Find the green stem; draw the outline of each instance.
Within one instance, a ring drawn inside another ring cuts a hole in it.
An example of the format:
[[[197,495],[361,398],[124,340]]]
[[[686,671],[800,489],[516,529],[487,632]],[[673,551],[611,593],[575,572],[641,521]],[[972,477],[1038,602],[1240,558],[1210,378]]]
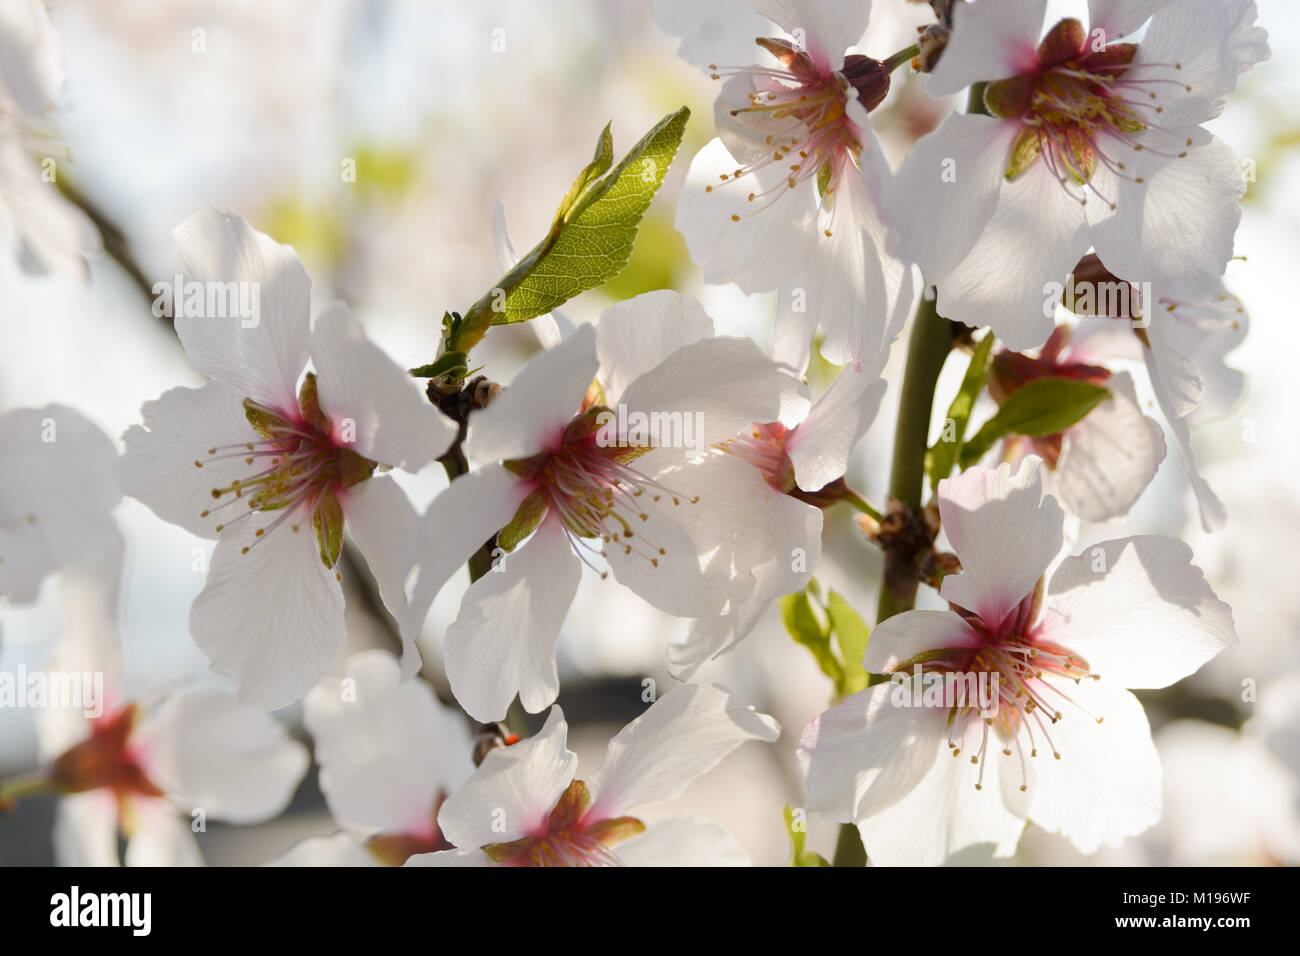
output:
[[[908,62],[913,58],[919,55],[920,51],[919,45],[914,44],[898,52],[887,58],[883,63],[886,69],[891,73],[900,66]]]
[[[5,781],[0,781],[0,807],[25,797],[53,791],[53,783],[45,773],[34,772],[9,779]]]
[[[870,505],[868,502],[855,492],[848,490],[841,499],[860,512],[867,515],[878,522],[882,520],[882,516],[880,512]]]

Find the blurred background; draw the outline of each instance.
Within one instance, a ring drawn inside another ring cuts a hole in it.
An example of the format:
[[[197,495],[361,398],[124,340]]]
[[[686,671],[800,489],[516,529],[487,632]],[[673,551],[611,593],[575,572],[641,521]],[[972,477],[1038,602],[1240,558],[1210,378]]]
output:
[[[57,402],[75,406],[115,438],[139,419],[140,404],[177,384],[197,384],[168,322],[153,317],[146,288],[180,271],[170,230],[202,205],[230,209],[299,252],[313,280],[314,310],[344,299],[378,342],[406,367],[434,359],[443,310],[467,308],[501,275],[491,236],[492,204],[502,200],[517,248],[534,244],[608,119],[619,155],[662,116],[686,103],[694,111],[678,161],[642,225],[632,263],[614,282],[565,306],[576,321],[593,321],[605,305],[645,291],[669,287],[699,297],[723,334],[768,339],[774,302],[730,287],[705,287],[673,226],[674,203],[691,156],[712,137],[713,82],[675,56],[676,40],[655,28],[648,0],[114,0],[48,0],[62,38],[66,83],[48,132],[66,153],[59,182],[100,225],[106,251],[91,260],[89,284],[23,275],[9,250],[0,249],[0,411]],[[1073,529],[1078,544],[1141,532],[1183,536],[1235,617],[1241,644],[1174,689],[1142,694],[1166,768],[1166,813],[1156,829],[1085,861],[1064,842],[1030,826],[1015,863],[1295,863],[1300,857],[1300,600],[1293,553],[1300,536],[1296,410],[1300,329],[1291,312],[1300,242],[1300,46],[1292,0],[1257,0],[1273,56],[1242,82],[1223,117],[1211,125],[1254,169],[1227,281],[1251,314],[1250,334],[1228,361],[1248,373],[1248,393],[1232,415],[1195,433],[1206,475],[1229,509],[1229,525],[1215,536],[1201,533],[1174,447],[1153,484],[1127,519]],[[803,800],[793,757],[799,731],[827,705],[830,686],[806,651],[787,638],[776,606],[742,646],[701,673],[780,720],[785,732],[776,746],[745,746],[673,803],[645,811],[647,820],[686,811],[722,821],[759,864],[784,864],[789,854],[780,808]],[[668,686],[663,648],[685,634],[685,622],[659,614],[619,585],[588,574],[560,637],[561,696],[584,775],[593,771],[610,736],[642,710],[642,679]],[[142,694],[213,677],[187,634],[188,606],[203,584],[192,554],[212,547],[125,498],[116,513],[128,543],[120,622],[131,689]],[[209,864],[266,863],[303,838],[336,830],[311,773],[284,817],[257,827],[210,825],[199,841]],[[881,562],[844,510],[827,512],[826,554],[816,576],[871,619]],[[49,580],[33,607],[0,607],[0,671],[44,666],[61,625]],[[954,105],[927,98],[918,79],[900,70],[889,99],[872,117],[894,163]],[[0,865],[51,863],[52,799],[35,798],[0,816]],[[907,0],[876,0],[863,52],[881,58],[910,44],[930,10]],[[850,468],[850,483],[876,504],[884,499],[894,412],[892,391]],[[539,345],[529,327],[495,329],[475,355],[492,379],[506,384]],[[33,769],[37,746],[30,710],[0,710],[0,778]],[[447,700],[439,643],[468,582],[463,573],[443,590],[422,635],[426,676]],[[388,622],[353,576],[348,596],[350,650],[395,646]],[[447,483],[436,463],[405,484],[420,508]],[[835,828],[812,822],[807,847],[830,856]],[[941,380],[938,408],[954,394],[964,363],[955,358]],[[816,360],[808,376],[816,393],[836,372]],[[903,349],[898,347],[886,376],[897,383]],[[301,735],[298,707],[279,715]]]

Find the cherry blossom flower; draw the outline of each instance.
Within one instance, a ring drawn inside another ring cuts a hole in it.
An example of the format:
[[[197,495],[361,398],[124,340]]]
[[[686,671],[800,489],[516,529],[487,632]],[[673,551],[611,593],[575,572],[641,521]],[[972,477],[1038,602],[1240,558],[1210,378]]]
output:
[[[1062,546],[1063,512],[1052,497],[1042,497],[1042,463],[1029,457],[1014,474],[1005,462],[995,471],[975,467],[939,484],[939,506],[945,531],[963,570],[942,580],[941,591],[951,611],[908,611],[876,625],[863,661],[869,672],[901,675],[860,692],[815,719],[803,733],[798,757],[809,791],[808,810],[857,824],[870,858],[881,864],[938,863],[983,844],[1002,857],[1013,852],[1027,818],[1089,853],[1149,828],[1161,815],[1160,768],[1143,709],[1127,688],[1164,687],[1180,679],[1236,641],[1230,609],[1215,597],[1184,544],[1169,538],[1141,536],[1102,542],[1062,562],[1045,585],[1044,572]],[[991,706],[947,706],[922,696],[939,675],[996,674]],[[911,700],[931,706],[898,706]]]
[[[604,563],[617,579],[651,604],[673,615],[698,617],[722,611],[725,583],[736,571],[706,559],[710,551],[744,529],[746,493],[732,484],[734,469],[723,468],[709,449],[757,421],[776,421],[784,398],[801,389],[749,340],[714,338],[712,322],[695,301],[667,291],[645,294],[605,310],[597,329],[583,325],[555,348],[536,356],[488,408],[471,416],[465,450],[481,467],[456,480],[432,502],[426,516],[407,630],[416,630],[443,583],[486,540],[500,529],[495,567],[471,585],[445,638],[447,673],[458,701],[476,720],[501,720],[516,692],[530,713],[548,707],[559,691],[553,645],[578,586],[582,564]],[[668,423],[662,433],[638,434],[618,423],[617,408],[630,423],[637,415]]]
[[[128,694],[115,621],[121,564],[69,570],[59,585],[65,629],[50,666],[53,672],[102,674],[102,693],[90,718],[86,708],[53,707],[38,712],[38,737],[49,780],[60,794],[54,829],[55,854],[61,865],[118,866],[118,835],[126,840],[124,862],[130,866],[202,865],[193,825],[210,821],[250,824],[268,820],[283,812],[309,765],[308,754],[269,713],[241,708],[232,694],[218,688],[192,687],[161,696]]]
[[[398,662],[386,651],[368,650],[348,658],[344,678],[325,678],[305,697],[303,722],[313,737],[322,790],[334,819],[345,828],[341,833],[302,841],[279,860],[282,865],[401,865],[410,855],[452,848],[439,831],[436,814],[446,798],[472,774],[471,743],[464,715],[439,703],[428,684],[421,680],[403,680]]]
[[[983,96],[991,116],[955,113],[910,152],[897,176],[897,252],[922,266],[927,282],[938,285],[940,314],[974,326],[989,326],[1013,350],[1040,346],[1052,329],[1044,295],[1091,246],[1111,271],[1132,281],[1148,282],[1179,298],[1213,295],[1231,253],[1245,178],[1231,149],[1200,126],[1220,113],[1241,72],[1269,56],[1265,31],[1254,26],[1254,0],[1183,0],[1174,4],[1139,0],[1089,0],[1090,28],[1072,17],[1058,22],[1039,43],[1047,0],[979,0],[955,8],[952,37],[928,84],[930,95],[948,95],[976,82],[989,81]],[[1140,41],[1120,42],[1149,21]]]
[[[345,639],[341,574],[337,570],[346,526],[368,561],[386,605],[398,618],[405,618],[404,578],[410,567],[415,511],[384,465],[414,471],[447,449],[456,427],[425,400],[407,374],[367,338],[342,307],[332,307],[310,323],[310,281],[295,254],[231,214],[205,208],[178,227],[175,235],[188,275],[211,284],[251,284],[258,294],[260,318],[178,314],[174,324],[193,367],[210,378],[201,388],[175,388],[143,407],[143,424],[127,431],[122,466],[124,489],[165,519],[201,536],[218,539],[204,589],[191,608],[190,631],[216,671],[239,679],[240,702],[271,709],[297,701],[338,657]],[[403,663],[409,674],[418,667],[418,653],[408,639]]]
[[[629,813],[638,807],[673,799],[748,740],[775,741],[780,729],[771,717],[733,703],[727,690],[715,685],[679,685],[664,695],[611,739],[603,761],[589,781],[576,778],[579,757],[566,747],[568,727],[560,708],[554,706],[538,735],[510,746],[491,750],[470,780],[444,803],[438,817],[442,831],[457,849],[412,857],[407,866],[569,866],[634,865],[638,866],[749,865],[749,857],[720,825],[698,818],[674,817],[648,824]]]
[[[1074,425],[1061,432],[1039,437],[1013,436],[1003,442],[1003,456],[1011,462],[1033,453],[1044,461],[1046,487],[1068,511],[1087,521],[1102,521],[1126,514],[1153,478],[1166,452],[1162,430],[1157,422],[1141,413],[1131,376],[1127,372],[1113,373],[1103,364],[1106,355],[1093,350],[1086,330],[1077,331],[1059,325],[1035,357],[1003,350],[994,356],[990,390],[999,403],[1021,386],[1044,377],[1070,378],[1106,387],[1111,394]]]
[[[47,176],[58,169],[53,143],[39,131],[41,122],[57,100],[63,81],[61,41],[41,0],[12,0],[0,8],[0,234],[12,247],[20,265],[26,272],[59,274],[84,281],[89,273],[82,254],[99,250],[99,234],[84,212],[62,198]]]
[[[806,587],[820,559],[823,522],[822,508],[850,493],[842,482],[852,450],[871,425],[886,388],[876,369],[846,367],[798,423],[788,427],[781,422],[756,423],[718,447],[733,474],[733,487],[737,488],[735,525],[745,527],[748,533],[731,537],[728,547],[720,547],[714,560],[726,560],[740,571],[730,580],[726,613],[694,621],[687,641],[669,647],[669,660],[674,677],[688,680],[702,664],[732,649],[750,632],[774,599]]]
[[[35,601],[42,580],[51,573],[73,564],[95,565],[121,548],[121,538],[112,511],[120,498],[117,477],[117,451],[109,437],[80,413],[59,404],[36,409],[19,409],[0,415],[0,596],[18,605]]]
[[[819,324],[826,332],[820,352],[835,365],[872,358],[888,346],[902,326],[911,301],[911,273],[887,251],[880,205],[893,177],[867,117],[889,90],[889,71],[879,61],[845,52],[862,38],[871,10],[870,2],[838,3],[815,0],[754,0],[753,9],[793,39],[756,37],[764,62],[708,67],[714,78],[725,81],[714,105],[718,136],[694,157],[677,210],[677,225],[709,283],[735,282],[746,294],[781,290],[775,338],[800,350],[806,363],[810,341]],[[718,13],[710,5],[656,4],[656,15],[666,31],[687,35],[682,44],[688,52],[718,37]],[[762,19],[749,15],[729,18],[728,28],[749,42]],[[730,38],[716,41],[721,52],[732,53],[738,45]]]

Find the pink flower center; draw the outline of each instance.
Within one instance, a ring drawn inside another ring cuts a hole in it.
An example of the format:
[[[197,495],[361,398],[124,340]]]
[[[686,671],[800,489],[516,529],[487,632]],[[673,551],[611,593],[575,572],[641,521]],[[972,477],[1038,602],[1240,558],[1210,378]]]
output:
[[[535,487],[501,535],[502,546],[508,550],[534,530],[548,511],[557,515],[579,558],[594,567],[584,552],[608,557],[609,548],[621,548],[626,555],[638,554],[656,568],[668,550],[644,531],[650,515],[646,505],[667,500],[674,506],[699,503],[698,496],[688,497],[639,472],[631,463],[655,447],[647,444],[602,443],[598,418],[609,410],[594,406],[573,420],[565,429],[556,448],[524,459],[506,462],[505,466]],[[599,551],[589,543],[596,538],[603,542]]]
[[[575,780],[567,788],[536,833],[511,842],[486,845],[482,849],[492,860],[503,865],[529,867],[566,866],[618,866],[620,861],[610,848],[613,844],[643,832],[646,826],[639,819],[628,816],[592,820],[588,813],[591,803],[589,791],[583,781]]]
[[[789,493],[795,486],[794,469],[786,451],[786,443],[791,433],[782,423],[755,424],[750,433],[723,442],[718,445],[719,450],[735,455],[757,468],[768,484],[778,492]]]
[[[1145,179],[1130,173],[1123,159],[1125,153],[1147,151],[1170,159],[1187,156],[1185,149],[1173,154],[1156,149],[1140,135],[1150,129],[1160,130],[1156,120],[1164,110],[1160,93],[1170,87],[1189,93],[1192,88],[1177,77],[1182,64],[1133,63],[1139,46],[1131,43],[1115,43],[1097,48],[1078,19],[1064,19],[1049,32],[1037,49],[1037,69],[987,84],[984,103],[994,116],[1020,119],[1024,125],[1011,150],[1006,175],[1013,180],[1041,158],[1070,194],[1086,204],[1088,190],[1114,209],[1114,199],[1102,195],[1093,184],[1093,176],[1099,163],[1117,177],[1141,184]]]
[[[228,485],[211,489],[211,497],[218,503],[200,513],[200,518],[217,517],[214,529],[217,533],[257,512],[279,512],[269,526],[256,530],[254,544],[287,522],[298,532],[294,517],[310,519],[321,547],[322,559],[328,568],[335,565],[341,548],[343,519],[338,495],[346,489],[370,477],[377,465],[335,439],[333,426],[318,404],[314,374],[309,373],[301,388],[298,409],[276,410],[245,398],[245,416],[263,440],[207,449],[208,458],[194,461],[198,469],[217,460],[242,459],[252,472],[246,477],[235,479]]]
[[[981,722],[979,747],[969,760],[979,768],[974,788],[981,789],[991,736],[1006,756],[1018,755],[1022,774],[1021,791],[1027,790],[1027,759],[1038,758],[1040,745],[1058,761],[1062,756],[1052,738],[1051,727],[1066,717],[1067,705],[1100,725],[1102,718],[1089,713],[1059,687],[1059,677],[1079,682],[1086,678],[1100,681],[1100,675],[1090,672],[1087,661],[1046,639],[1039,615],[1043,585],[1042,581],[997,628],[991,628],[975,614],[953,606],[980,638],[980,645],[931,650],[896,666],[894,672],[912,673],[918,666],[921,672],[947,675],[989,675],[989,685],[996,688],[991,715],[969,694],[950,709],[948,745],[954,759],[961,754],[961,744],[972,721]]]
[[[122,807],[131,796],[162,797],[164,793],[148,777],[144,769],[142,755],[131,745],[130,736],[135,726],[137,711],[135,705],[129,704],[119,710],[104,714],[93,722],[90,736],[67,750],[54,761],[51,771],[51,779],[57,788],[64,793],[82,793],[108,787]]]
[[[748,105],[730,109],[729,114],[735,121],[732,131],[748,140],[761,155],[732,172],[720,174],[722,184],[734,183],[746,175],[774,165],[786,167],[783,181],[763,192],[749,192],[747,201],[767,200],[760,209],[772,204],[783,192],[814,176],[822,199],[830,197],[847,163],[853,162],[861,149],[862,131],[846,112],[851,90],[867,111],[879,104],[889,89],[889,71],[876,61],[856,54],[846,58],[842,70],[832,71],[824,58],[816,59],[784,40],[759,38],[755,41],[779,60],[782,68],[752,66],[739,68],[710,67],[714,79],[737,76],[748,78],[752,84]]]

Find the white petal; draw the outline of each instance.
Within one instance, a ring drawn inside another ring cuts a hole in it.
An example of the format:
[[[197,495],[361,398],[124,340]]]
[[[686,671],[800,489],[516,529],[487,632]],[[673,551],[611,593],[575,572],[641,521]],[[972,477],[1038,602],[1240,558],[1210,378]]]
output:
[[[766,20],[752,10],[749,0],[718,0],[704,5],[695,0],[653,0],[654,22],[662,32],[681,39],[676,54],[687,62],[704,68],[712,64],[747,64],[755,61],[758,49],[753,42],[755,37],[764,36],[769,30]]]
[[[909,151],[898,172],[895,188],[890,195],[890,215],[898,227],[890,237],[900,258],[918,263],[928,284],[937,283],[963,260],[988,224],[997,207],[1013,141],[1021,128],[1018,120],[1002,121],[989,116],[952,112],[936,130],[921,138]]]
[[[796,755],[808,794],[807,809],[836,822],[860,822],[903,799],[925,776],[940,756],[946,737],[946,710],[898,705],[906,688],[889,681],[859,692],[818,716],[804,729]]]
[[[1116,846],[1125,838],[1144,831],[1159,819],[1162,803],[1160,764],[1141,703],[1113,680],[1096,683],[1086,680],[1076,686],[1073,681],[1060,682],[1064,693],[1088,713],[1063,703],[1063,717],[1050,726],[1051,741],[1061,756],[1059,761],[1041,750],[1035,759],[1035,778],[1030,787],[1030,818],[1045,830],[1067,836],[1081,853],[1093,853],[1103,845]]]
[[[899,665],[926,651],[945,648],[980,647],[984,642],[959,615],[949,611],[914,610],[895,615],[879,623],[871,633],[862,664],[869,673],[882,674],[892,673]]]
[[[1054,176],[1041,156],[1015,180],[1002,185],[996,211],[969,254],[938,285],[938,311],[944,316],[976,327],[989,326],[1010,349],[1022,350],[1042,345],[1053,328],[1059,289],[1089,245],[1080,193],[1071,179],[1069,189]]]
[[[1031,592],[1063,544],[1063,512],[1054,499],[1042,495],[1041,461],[1030,457],[1013,473],[1009,464],[1002,464],[995,471],[977,467],[940,482],[938,495],[942,526],[962,565],[961,573],[943,578],[941,596],[963,608],[978,613],[986,625],[995,629],[1009,611]]]
[[[638,806],[670,800],[678,796],[697,778],[708,772],[739,746],[750,740],[776,741],[781,730],[774,720],[750,707],[734,704],[729,692],[717,685],[678,685],[661,697],[612,739],[599,769],[588,782],[593,801],[590,813],[594,820],[620,816]]]
[[[1096,36],[1096,31],[1102,31],[1101,42],[1107,45],[1135,32],[1161,7],[1170,0],[1088,0],[1090,36]]]
[[[489,867],[497,865],[480,849],[459,849],[412,855],[403,865],[414,867]]]
[[[419,542],[416,536],[424,525],[405,493],[390,475],[378,475],[353,486],[340,496],[348,531],[359,546],[374,577],[383,603],[398,622],[402,640],[402,672],[408,677],[414,675],[422,665],[416,642],[422,621],[414,618],[403,587],[415,563]]]
[[[24,113],[31,115],[44,111],[57,97],[63,81],[62,42],[49,17],[44,4],[38,0],[15,0],[4,5],[0,12],[0,100],[9,99]]]
[[[214,510],[213,490],[230,487],[233,481],[249,478],[258,470],[238,454],[248,444],[263,441],[247,420],[239,393],[221,381],[210,381],[200,388],[174,388],[142,406],[142,424],[131,427],[122,437],[125,448],[120,465],[123,490],[144,503],[161,518],[205,538],[217,537],[216,526],[239,514],[229,508]]]
[[[1003,778],[1010,776],[1015,787],[1020,779],[1015,757],[1004,757],[991,737],[989,747],[993,754],[986,756],[981,789],[975,790],[981,768],[970,764],[967,755],[978,751],[982,730],[974,726],[977,722],[968,722],[958,756],[952,756],[946,748],[929,767],[929,771],[905,797],[879,813],[857,822],[870,861],[877,865],[937,865],[954,860],[958,854],[975,854],[982,859],[1011,856],[1024,828],[1025,819],[1008,808],[1006,801],[1007,783]],[[947,710],[931,708],[931,712],[946,716]]]
[[[117,803],[109,790],[100,789],[85,793],[64,796],[58,801],[52,835],[55,863],[60,866],[105,867],[120,865],[117,842]]]
[[[457,699],[466,712],[482,722],[503,719],[516,693],[527,711],[538,712],[553,702],[559,690],[554,644],[581,579],[581,565],[571,548],[558,517],[548,516],[530,539],[497,562],[495,567],[468,588],[457,619],[447,628],[444,646],[447,675]]]
[[[796,427],[786,442],[786,452],[793,466],[797,485],[806,491],[816,491],[845,474],[852,451],[874,420],[887,384],[877,376],[867,371],[856,372],[851,366],[844,369],[826,391],[813,405],[806,419]]]
[[[293,846],[267,865],[282,867],[373,867],[381,864],[351,833],[340,831],[328,836],[307,838]]]
[[[533,358],[489,407],[471,415],[465,451],[471,462],[486,463],[523,457],[558,444],[564,428],[578,412],[583,398],[598,368],[594,328],[584,325],[558,346]]]
[[[508,842],[536,832],[544,827],[555,804],[572,781],[578,765],[578,756],[566,748],[567,726],[560,708],[553,707],[543,728],[534,736],[510,746],[492,749],[474,775],[443,804],[438,819],[445,837],[463,851],[494,843]]]
[[[1187,151],[1182,158],[1164,158],[1149,152],[1128,155],[1133,176],[1145,178],[1144,184],[1125,179],[1097,180],[1104,194],[1116,191],[1114,212],[1096,200],[1089,203],[1090,233],[1099,257],[1113,273],[1137,281],[1149,282],[1175,296],[1194,297],[1216,295],[1225,266],[1233,252],[1233,237],[1241,215],[1239,203],[1246,187],[1239,161],[1231,148],[1216,137],[1188,148],[1182,139],[1161,137],[1153,149]]]
[[[42,579],[48,573],[75,563],[90,568],[112,564],[121,549],[121,538],[111,512],[120,499],[117,452],[108,436],[81,413],[62,405],[49,405],[39,409],[18,409],[0,415],[0,595],[22,604],[35,599]]]
[[[438,703],[429,685],[421,680],[404,680],[394,656],[382,650],[368,650],[348,658],[344,679],[327,678],[311,690],[304,702],[303,722],[314,739],[316,761],[320,766],[320,784],[335,819],[346,826],[392,832],[408,832],[431,823],[431,811],[439,791],[452,792],[472,773],[471,742],[463,715]]]
[[[197,645],[207,656],[214,671],[238,679],[240,703],[272,710],[300,699],[339,656],[345,640],[343,593],[333,570],[323,566],[308,516],[300,514],[259,538],[255,537],[256,528],[265,527],[279,512],[251,516],[225,532],[213,553],[205,587],[191,606],[190,629]]]
[[[205,206],[180,224],[173,233],[186,273],[192,281],[217,284],[241,283],[235,290],[238,296],[256,296],[255,316],[217,315],[184,316],[179,302],[174,303],[176,329],[193,369],[232,386],[241,394],[280,410],[296,409],[296,387],[307,361],[310,311],[310,281],[294,250],[251,228],[243,218]],[[226,308],[230,314],[241,310]]]
[[[976,82],[1000,79],[1024,72],[1034,72],[1037,68],[1036,50],[1042,31],[1047,0],[980,0],[963,4],[953,10],[953,26],[950,40],[927,85],[927,91],[933,98],[950,95]]]
[[[102,246],[98,230],[82,210],[62,196],[54,185],[43,181],[37,161],[16,138],[0,135],[0,231],[0,238],[13,248],[19,265],[26,273],[38,275],[52,274],[83,283],[90,277],[85,254],[98,252]],[[6,57],[0,51],[0,61]]]
[[[668,290],[662,290],[642,294],[603,310],[596,332],[597,352],[600,360],[599,377],[610,403],[614,404],[634,380],[653,369],[682,347],[713,336],[713,322],[696,299]]]
[[[1138,405],[1131,376],[1126,372],[1113,375],[1106,381],[1112,395],[1096,407],[1081,421],[1067,430],[1062,452],[1050,479],[1053,490],[1067,510],[1088,521],[1101,521],[1126,514],[1153,478],[1166,452],[1162,431],[1158,423],[1143,415]]]
[[[361,327],[340,304],[327,309],[315,322],[310,347],[312,361],[317,373],[319,400],[332,426],[334,441],[349,446],[368,459],[413,472],[446,451],[456,437],[457,427],[425,398],[409,374],[366,337]]]
[[[842,67],[844,51],[862,40],[872,10],[870,0],[753,0],[754,9],[770,19],[792,36],[803,36],[809,54],[816,60],[827,62],[832,70]]]
[[[614,853],[624,865],[646,867],[718,867],[722,866],[739,867],[752,866],[752,859],[723,827],[711,821],[690,817],[672,817],[649,824],[644,832],[614,847]]]
[[[417,532],[414,555],[418,566],[418,576],[413,584],[407,620],[401,622],[403,635],[417,633],[432,603],[445,583],[484,543],[509,522],[531,489],[518,477],[500,465],[490,465],[457,478],[431,502]]]
[[[203,867],[204,862],[189,820],[181,816],[163,800],[135,801],[131,808],[135,826],[126,846],[124,864],[131,867]]]
[[[1216,597],[1199,569],[1190,563],[1192,550],[1178,540],[1157,536],[1141,536],[1102,542],[1063,562],[1050,581],[1043,620],[1044,636],[1082,655],[1091,671],[1115,686],[1138,688],[1162,687],[1189,675],[1225,647],[1237,644],[1230,608]]]
[[[289,737],[283,725],[268,713],[239,707],[233,695],[219,689],[199,688],[170,696],[156,713],[150,714],[135,733],[147,757],[150,777],[184,813],[200,809],[208,817],[241,824],[257,823],[278,816],[289,803],[310,762],[306,748]]]

